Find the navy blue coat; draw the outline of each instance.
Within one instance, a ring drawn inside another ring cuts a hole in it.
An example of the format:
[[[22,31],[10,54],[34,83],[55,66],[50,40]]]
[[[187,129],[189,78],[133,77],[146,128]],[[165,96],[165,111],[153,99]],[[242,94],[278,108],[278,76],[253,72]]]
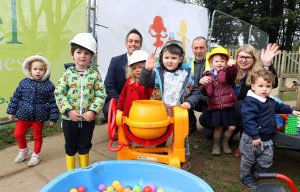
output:
[[[256,95],[250,90],[244,100],[243,100],[241,109],[242,115],[242,121],[243,129],[244,133],[251,137],[254,140],[260,139],[263,141],[267,141],[271,139],[272,135],[275,130],[276,123],[275,114],[288,114],[292,113],[293,109],[289,106],[284,104],[280,104],[273,99],[269,97],[263,99]]]
[[[7,111],[8,114],[15,115],[18,119],[31,121],[44,122],[50,119],[51,121],[56,122],[59,116],[59,112],[55,102],[54,91],[55,87],[52,82],[48,78],[42,81],[38,81],[27,78],[24,78],[19,84],[10,101]]]
[[[110,63],[106,77],[104,82],[106,90],[107,97],[105,103],[103,110],[104,116],[107,119],[109,107],[109,103],[112,98],[116,98],[117,103],[122,90],[122,89],[126,82],[126,75],[128,62],[127,53],[124,54],[120,55],[112,58]]]

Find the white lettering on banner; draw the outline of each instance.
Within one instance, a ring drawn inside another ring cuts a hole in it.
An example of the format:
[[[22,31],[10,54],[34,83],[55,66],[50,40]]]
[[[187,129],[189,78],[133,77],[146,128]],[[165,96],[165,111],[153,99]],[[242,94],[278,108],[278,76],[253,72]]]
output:
[[[23,59],[21,58],[8,58],[4,60],[0,59],[0,71],[5,70],[10,70],[8,71],[17,70],[21,70],[21,66],[23,62]]]

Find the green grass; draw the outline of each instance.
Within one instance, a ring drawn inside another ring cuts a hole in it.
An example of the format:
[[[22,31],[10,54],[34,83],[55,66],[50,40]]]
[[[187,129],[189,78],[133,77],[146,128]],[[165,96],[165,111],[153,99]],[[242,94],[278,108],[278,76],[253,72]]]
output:
[[[1,125],[0,128],[0,149],[4,149],[4,148],[9,146],[16,145],[17,143],[14,137],[13,138],[14,128],[16,123],[9,123],[11,124]],[[60,132],[61,128],[60,127],[60,121],[59,121],[52,127],[49,126],[49,122],[45,122],[43,130],[43,137],[45,137],[53,135],[59,132]],[[27,142],[28,141],[33,141],[33,138],[32,129],[29,129],[29,130],[26,135]]]
[[[296,96],[297,92],[295,91],[291,91],[289,92],[285,92],[284,94],[283,101],[289,101],[296,100]]]

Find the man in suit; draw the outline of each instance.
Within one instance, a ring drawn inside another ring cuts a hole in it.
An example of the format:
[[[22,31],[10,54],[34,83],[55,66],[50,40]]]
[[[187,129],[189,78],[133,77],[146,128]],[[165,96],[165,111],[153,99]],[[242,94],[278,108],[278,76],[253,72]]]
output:
[[[127,51],[127,53],[114,57],[111,59],[107,74],[104,83],[106,88],[106,92],[107,96],[103,110],[104,116],[107,121],[110,100],[114,97],[118,103],[119,96],[126,81],[126,71],[131,54],[136,50],[141,50],[143,38],[140,32],[136,29],[131,29],[126,36],[125,40],[125,44]]]

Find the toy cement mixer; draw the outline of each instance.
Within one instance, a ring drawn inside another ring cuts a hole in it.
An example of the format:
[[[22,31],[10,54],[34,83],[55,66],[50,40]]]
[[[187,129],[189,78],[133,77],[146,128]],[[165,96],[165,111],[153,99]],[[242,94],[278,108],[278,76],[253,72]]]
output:
[[[118,152],[117,159],[120,160],[142,160],[159,162],[180,168],[181,162],[185,162],[185,152],[184,141],[188,134],[188,114],[187,109],[183,109],[180,107],[174,107],[173,112],[174,116],[172,117],[167,116],[166,110],[162,101],[154,100],[141,100],[133,101],[128,117],[123,116],[122,112],[116,112],[116,102],[113,98],[110,103],[108,118],[108,132],[110,140],[108,147],[109,151]],[[172,143],[160,147],[162,143],[167,143],[165,142]],[[168,139],[172,136],[172,140]]]

